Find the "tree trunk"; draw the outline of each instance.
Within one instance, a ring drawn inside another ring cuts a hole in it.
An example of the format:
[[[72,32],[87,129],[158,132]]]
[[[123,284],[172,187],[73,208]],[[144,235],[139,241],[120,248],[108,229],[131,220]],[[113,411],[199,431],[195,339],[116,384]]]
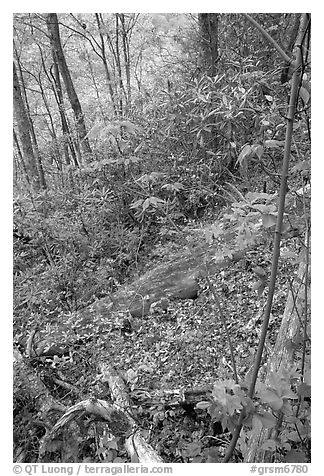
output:
[[[65,140],[67,140],[71,155],[73,159],[75,166],[79,166],[77,158],[77,154],[76,150],[79,144],[74,144],[71,137],[69,125],[66,117],[64,105],[64,101],[58,65],[56,57],[53,50],[52,51],[53,64],[54,72],[53,80],[54,84],[54,92],[60,115],[63,135]],[[70,162],[69,154],[65,152],[65,158],[68,166]]]
[[[37,167],[37,164],[33,148],[30,130],[30,126],[19,82],[15,63],[13,63],[13,91],[14,109],[17,121],[18,130],[24,162],[29,180],[29,182],[36,191],[39,191],[41,185]]]
[[[215,13],[200,13],[198,17],[201,39],[201,45],[202,73],[212,77],[216,75],[216,65],[218,58],[218,29],[219,15]],[[208,150],[214,151],[218,149],[217,129],[215,124],[217,123],[216,116],[214,115],[209,118],[213,124],[209,133],[204,130],[204,142],[206,146],[204,151],[206,155]]]
[[[60,72],[62,76],[69,99],[75,117],[77,130],[82,147],[85,154],[91,154],[91,148],[87,137],[87,132],[80,102],[76,92],[68,66],[65,57],[61,42],[58,23],[57,14],[53,13],[49,13],[46,18],[47,26],[50,37],[51,46],[58,63]]]
[[[292,14],[294,15],[294,22],[290,32],[290,37],[285,50],[288,55],[292,54],[297,37],[299,29],[300,23],[301,13]],[[287,82],[291,79],[292,75],[292,71],[289,67],[289,64],[286,63],[283,68],[281,75],[281,83],[283,84]]]
[[[21,92],[24,104],[29,125],[29,129],[37,168],[39,180],[41,188],[46,189],[48,185],[46,184],[44,171],[38,145],[34,127],[33,122],[31,118],[29,104],[24,81],[24,78],[19,57],[15,48],[16,59],[17,61],[18,70],[20,77],[21,88]]]
[[[115,27],[116,37],[115,44],[116,58],[116,62],[118,74],[118,83],[119,87],[118,96],[118,111],[121,118],[123,115],[123,104],[122,95],[126,96],[125,93],[122,76],[121,61],[120,49],[119,44],[119,14],[115,14]]]
[[[38,78],[38,83],[40,88],[43,100],[48,115],[50,126],[48,126],[49,132],[52,138],[53,147],[53,151],[52,156],[59,170],[62,171],[62,164],[60,148],[59,141],[57,136],[56,129],[53,118],[50,105],[47,98],[46,92],[44,88],[42,82],[40,74]],[[41,46],[37,45],[40,53],[42,65],[45,75],[52,86],[52,78],[48,72],[45,64],[43,52]],[[65,141],[63,144],[63,150],[67,165],[70,163],[69,153],[68,150],[68,146]],[[54,94],[55,96],[55,89]]]
[[[130,43],[130,39],[128,35],[128,31],[130,31],[126,28],[125,19],[125,15],[123,14],[119,14],[122,28],[121,31],[123,47],[124,62],[126,81],[127,88],[126,103],[126,108],[128,109],[131,99],[131,92],[130,71],[130,47],[129,49]]]
[[[208,75],[215,76],[216,72],[216,65],[218,58],[218,21],[219,14],[213,13],[200,13],[198,17],[201,39],[201,51],[204,68]]]
[[[18,138],[14,128],[13,130],[13,134],[14,144],[16,148],[17,152],[17,158],[15,161],[15,180],[18,181],[19,176],[18,171],[22,170],[24,176],[29,186],[30,186],[29,176],[28,175],[24,161]]]

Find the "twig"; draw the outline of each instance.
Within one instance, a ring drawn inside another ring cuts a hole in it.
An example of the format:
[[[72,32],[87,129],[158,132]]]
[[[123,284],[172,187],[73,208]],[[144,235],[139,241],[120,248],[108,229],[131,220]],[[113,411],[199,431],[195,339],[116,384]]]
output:
[[[52,379],[54,383],[61,387],[74,393],[79,394],[80,392],[80,390],[75,386],[64,381],[64,380],[54,377]]]

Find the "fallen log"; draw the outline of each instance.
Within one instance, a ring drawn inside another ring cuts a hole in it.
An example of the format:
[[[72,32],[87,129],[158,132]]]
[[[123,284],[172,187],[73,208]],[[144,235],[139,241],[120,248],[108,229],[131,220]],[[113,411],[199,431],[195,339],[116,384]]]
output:
[[[92,416],[101,421],[106,422],[109,430],[115,437],[125,437],[125,448],[133,463],[162,463],[163,461],[150,445],[146,442],[141,430],[133,417],[131,413],[131,403],[125,383],[112,366],[102,364],[100,369],[102,374],[103,380],[108,383],[114,404],[110,404],[103,400],[94,398],[84,400],[69,408],[48,433],[44,436],[40,449],[40,460],[46,452],[48,445],[65,426],[72,423],[77,419],[87,414]]]
[[[18,407],[20,399],[31,399],[36,410],[36,414],[31,422],[32,424],[44,427],[46,431],[49,431],[53,424],[54,416],[63,414],[68,408],[53,398],[49,391],[33,368],[28,365],[28,362],[17,349],[14,349],[13,355],[14,359],[14,410]],[[22,463],[27,456],[27,452],[18,444],[14,444],[14,461]]]
[[[150,463],[163,463],[162,459],[148,443],[146,442],[141,430],[131,414],[131,403],[125,383],[112,366],[102,363],[100,369],[104,380],[108,383],[110,390],[112,399],[114,400],[115,405],[123,411],[127,418],[132,428],[132,434],[126,439],[125,446],[127,451],[131,458],[131,462]]]
[[[46,420],[46,416],[50,411],[63,412],[67,409],[64,405],[54,399],[42,381],[38,376],[34,369],[30,368],[24,358],[18,350],[14,348],[14,371],[15,391],[16,393],[20,392],[33,398],[37,404],[38,414],[38,418]]]

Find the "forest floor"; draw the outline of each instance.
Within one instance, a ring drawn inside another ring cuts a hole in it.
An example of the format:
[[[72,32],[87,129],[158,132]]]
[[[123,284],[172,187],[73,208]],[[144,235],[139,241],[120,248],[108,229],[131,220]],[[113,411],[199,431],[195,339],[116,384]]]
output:
[[[153,312],[134,321],[131,329],[124,329],[122,323],[125,318],[125,311],[117,310],[106,316],[98,327],[88,312],[91,323],[84,327],[81,343],[76,342],[69,354],[42,359],[42,371],[47,379],[52,375],[73,384],[74,390],[68,390],[59,384],[51,384],[54,398],[69,407],[92,396],[108,401],[109,389],[97,373],[101,362],[112,364],[126,381],[133,404],[132,413],[143,430],[148,442],[152,445],[165,461],[179,463],[202,462],[215,462],[223,455],[230,439],[229,433],[219,425],[212,424],[207,411],[179,404],[184,391],[211,389],[218,380],[233,379],[234,375],[228,340],[218,309],[206,280],[200,277],[200,291],[197,299],[172,300],[164,311],[158,307]],[[272,254],[270,247],[262,243],[245,253],[242,259],[231,262],[209,278],[217,293],[227,325],[234,350],[236,370],[241,382],[252,369],[257,346],[267,294],[267,285],[262,293],[258,291],[258,277],[255,270],[261,267],[269,277]],[[264,358],[268,358],[277,336],[289,289],[289,281],[299,265],[291,256],[297,257],[299,244],[297,239],[282,241],[282,259],[277,278],[277,283]],[[168,256],[180,254],[183,247],[181,240],[157,244],[150,256],[147,268],[152,269],[168,261]],[[92,448],[87,451],[91,454],[91,461],[127,462],[128,458],[122,446],[108,441],[109,450],[105,449],[105,459]],[[72,315],[63,327],[58,318],[57,326],[58,334],[53,333],[54,340],[61,332],[61,338],[71,322],[76,323]],[[86,458],[83,442],[77,450],[79,462]],[[24,419],[19,416],[15,424],[21,430]],[[88,433],[79,439],[92,441]],[[234,457],[240,462],[240,455],[238,451]],[[49,327],[45,326],[42,332],[49,333]],[[285,253],[289,259],[284,259]]]
[[[107,399],[107,386],[99,379],[93,379],[100,362],[108,362],[113,364],[125,379],[134,405],[132,409],[134,416],[146,432],[149,441],[166,462],[213,462],[212,448],[216,445],[220,455],[227,445],[228,435],[219,427],[212,426],[206,411],[197,411],[174,404],[176,396],[187,390],[209,388],[219,379],[234,379],[229,346],[221,319],[211,293],[205,283],[201,281],[201,292],[196,300],[173,301],[167,311],[159,310],[140,319],[131,331],[125,331],[118,325],[108,333],[99,333],[82,346],[75,354],[73,362],[66,362],[61,370],[81,389],[79,399],[88,398],[89,392],[99,398]],[[217,290],[234,349],[237,372],[240,379],[248,374],[253,365],[267,292],[267,288],[260,296],[255,288],[257,280],[254,270],[256,266],[263,266],[268,275],[272,251],[264,251],[264,244],[245,253],[244,258],[209,278]],[[293,275],[295,268],[291,260],[284,260],[279,272],[266,349],[268,354],[276,339],[288,292],[288,277]],[[126,454],[118,454],[118,460],[127,461]],[[111,314],[117,321],[123,316]],[[58,389],[58,393],[62,397],[62,389]]]
[[[110,335],[105,350],[106,358],[122,369],[132,391],[131,395],[136,403],[134,413],[142,421],[145,416],[147,426],[151,422],[151,438],[153,445],[168,461],[179,462],[199,462],[208,460],[209,451],[201,445],[201,441],[205,441],[207,448],[210,443],[210,438],[216,438],[215,430],[206,426],[206,413],[199,423],[196,416],[191,420],[184,411],[185,425],[180,425],[179,417],[172,409],[165,395],[171,391],[179,394],[186,390],[212,387],[213,383],[219,379],[233,379],[233,372],[228,341],[217,308],[206,285],[197,300],[177,301],[167,312],[144,318],[139,329],[130,335],[117,333]],[[221,291],[222,306],[234,349],[238,374],[241,379],[251,370],[254,360],[266,297],[266,292],[259,296],[253,288],[257,279],[251,268],[251,263],[255,263],[256,257],[260,254],[266,262],[270,262],[272,254],[264,255],[264,251],[256,249],[247,253],[244,259],[234,264],[211,279],[215,287]],[[293,272],[288,266],[280,275],[271,318],[268,346],[268,353],[276,339],[288,292],[286,274]],[[160,404],[164,401],[166,407]]]

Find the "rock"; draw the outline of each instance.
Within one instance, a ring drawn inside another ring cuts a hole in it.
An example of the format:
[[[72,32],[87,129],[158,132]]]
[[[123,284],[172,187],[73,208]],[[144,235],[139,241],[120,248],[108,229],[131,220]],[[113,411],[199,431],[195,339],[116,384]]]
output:
[[[173,295],[172,297],[176,299],[195,299],[198,297],[199,289],[200,289],[197,281],[193,278],[188,278],[180,283],[178,287],[174,290]]]

